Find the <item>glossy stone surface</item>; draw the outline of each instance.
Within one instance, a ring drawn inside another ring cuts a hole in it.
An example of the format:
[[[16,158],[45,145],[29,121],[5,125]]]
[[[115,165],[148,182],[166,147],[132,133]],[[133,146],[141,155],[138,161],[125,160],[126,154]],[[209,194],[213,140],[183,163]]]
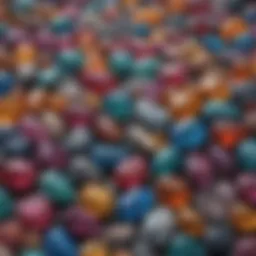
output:
[[[43,173],[40,178],[39,183],[40,191],[52,202],[58,205],[65,206],[66,206],[72,203],[75,199],[75,192],[71,182],[68,179],[65,175],[59,172],[52,170],[48,170]]]
[[[179,209],[189,205],[191,198],[191,192],[188,185],[185,180],[179,177],[171,176],[162,176],[157,182],[156,186],[158,198],[159,198],[159,202],[163,204],[165,206],[170,208],[171,209]]]
[[[17,205],[16,212],[18,218],[23,225],[33,230],[39,231],[43,231],[47,230],[50,226],[52,222],[54,211],[53,213],[53,208],[49,201],[43,196],[41,195],[32,195],[34,196],[29,196],[24,198],[19,201]]]
[[[110,187],[108,185],[104,184],[96,183],[92,182],[87,184],[83,187],[81,189],[79,195],[79,200],[82,208],[89,213],[90,213],[97,218],[102,219],[109,217],[113,210],[114,205],[115,201],[115,197],[114,193]]]

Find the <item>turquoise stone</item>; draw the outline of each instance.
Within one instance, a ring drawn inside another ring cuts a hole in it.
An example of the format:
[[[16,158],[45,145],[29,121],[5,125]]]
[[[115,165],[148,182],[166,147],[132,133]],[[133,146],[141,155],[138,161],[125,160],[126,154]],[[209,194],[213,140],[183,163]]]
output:
[[[58,205],[62,206],[66,206],[72,204],[70,203],[74,202],[75,196],[75,191],[70,181],[65,175],[58,171],[50,170],[49,171],[45,171],[40,178],[39,186],[42,193],[47,196],[50,200]]]
[[[153,175],[155,176],[159,176],[169,174],[175,172],[177,172],[180,168],[182,164],[182,156],[179,150],[174,147],[169,147],[160,151],[153,157],[152,166]]]
[[[52,21],[51,28],[52,26],[52,31],[57,34],[65,34],[69,33],[73,31],[73,23],[71,19],[69,17],[65,16],[56,16]]]
[[[22,252],[21,256],[45,256],[45,254],[40,250],[32,249],[28,249],[30,250],[26,250]]]
[[[133,115],[134,106],[134,102],[131,96],[125,92],[119,91],[118,91],[105,96],[103,107],[105,112],[111,116],[111,117],[117,121],[124,122],[130,120]]]
[[[133,68],[133,74],[135,77],[139,77],[152,79],[155,78],[159,70],[160,66],[160,62],[155,58],[142,58],[144,59],[140,59],[135,62]]]
[[[7,217],[11,217],[13,209],[13,203],[11,198],[7,191],[4,188],[0,187],[0,220],[3,220],[9,218]]]
[[[37,80],[38,82],[38,86],[44,88],[44,89],[48,89],[56,86],[58,83],[60,79],[61,75],[59,68],[55,67],[51,67],[46,69],[45,69],[39,72]]]
[[[252,138],[244,141],[238,146],[237,153],[238,160],[242,169],[251,171],[252,170],[256,170],[256,140]]]
[[[131,72],[133,65],[134,61],[130,53],[126,51],[117,51],[112,54],[109,59],[109,64],[112,71],[115,75],[121,78],[127,77]]]
[[[217,100],[213,100],[206,103],[203,109],[203,113],[202,113],[204,117],[207,121],[211,121],[223,119],[224,120],[237,120],[241,117],[241,113],[238,107],[235,105],[231,103]]]
[[[59,65],[63,70],[64,71],[70,73],[77,71],[79,71],[83,65],[84,60],[82,55],[79,51],[75,50],[71,49],[73,50],[66,50],[60,53],[58,60]]]
[[[190,237],[186,235],[177,235],[172,241],[168,250],[168,251],[167,255],[170,256],[194,256],[206,256],[207,254],[202,241],[198,240],[195,238]]]

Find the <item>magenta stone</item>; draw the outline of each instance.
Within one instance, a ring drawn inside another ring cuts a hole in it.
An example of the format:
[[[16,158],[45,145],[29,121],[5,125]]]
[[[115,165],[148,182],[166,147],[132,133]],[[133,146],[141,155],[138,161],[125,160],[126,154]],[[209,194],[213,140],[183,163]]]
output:
[[[213,165],[209,158],[205,154],[199,153],[191,153],[187,158],[185,164],[185,170],[186,174],[190,179],[195,186],[199,189],[205,189],[209,187],[213,183],[214,179],[214,172]]]
[[[143,158],[139,156],[135,156],[125,159],[119,164],[114,172],[116,185],[123,189],[132,189],[132,188],[140,186],[144,184],[147,178],[148,174],[148,167],[147,163],[144,158]]]
[[[215,170],[217,175],[223,177],[232,176],[234,173],[236,169],[235,166],[234,157],[230,152],[226,151],[220,147],[218,146],[211,146],[208,152],[211,159],[214,165],[214,170]]]
[[[78,239],[84,239],[93,238],[97,236],[101,233],[100,226],[98,222],[95,217],[86,212],[79,207],[77,206],[73,206],[66,211],[64,215],[63,221],[65,226],[72,236],[73,236]]]
[[[67,157],[67,153],[60,145],[56,145],[56,144],[48,140],[40,142],[37,146],[36,155],[36,164],[41,168],[65,168],[67,165],[67,161],[68,161]]]
[[[17,203],[16,213],[18,218],[21,222],[27,229],[31,229],[37,231],[44,231],[50,227],[52,221],[53,215],[53,209],[50,203],[46,198],[41,195],[31,195],[33,196],[26,197]]]
[[[254,237],[244,237],[237,241],[235,247],[234,251],[233,256],[255,256],[256,248],[256,238]]]
[[[49,135],[46,128],[43,124],[41,124],[39,120],[31,116],[26,116],[26,117],[22,119],[19,125],[19,127],[22,133],[26,136],[32,141],[36,143],[49,138]]]
[[[247,203],[255,207],[256,207],[256,175],[253,173],[243,173],[238,176],[236,182],[236,186],[237,192],[239,197]]]
[[[33,188],[37,179],[38,174],[37,173],[34,164],[30,161],[25,159],[19,158],[14,158],[16,159],[11,159],[6,162],[3,168],[2,177],[3,182],[6,186],[7,188],[16,193],[22,193],[27,192]]]

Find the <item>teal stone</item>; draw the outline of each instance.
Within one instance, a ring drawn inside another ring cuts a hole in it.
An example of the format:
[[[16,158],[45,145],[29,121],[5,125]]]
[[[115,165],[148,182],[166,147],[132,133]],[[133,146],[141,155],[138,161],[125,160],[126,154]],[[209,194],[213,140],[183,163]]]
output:
[[[143,58],[138,60],[134,63],[133,70],[133,75],[136,77],[152,79],[156,77],[160,67],[160,62],[155,58]]]
[[[172,173],[175,173],[180,170],[182,163],[182,156],[179,150],[174,147],[168,147],[158,152],[153,158],[152,163],[152,167],[153,175],[156,176],[160,176]]]
[[[229,102],[226,102],[218,100],[214,100],[207,102],[204,107],[202,113],[206,120],[209,121],[213,121],[222,119],[223,120],[239,120],[240,116],[241,118],[241,113],[239,108],[235,105]]]
[[[121,122],[125,122],[129,120],[130,120],[133,115],[134,109],[134,101],[130,95],[122,91],[118,91],[110,94],[105,97],[103,105],[104,111],[117,121]]]
[[[47,256],[40,250],[33,249],[30,249],[23,251],[20,256]]]
[[[84,62],[83,57],[83,56],[79,51],[75,50],[71,49],[73,50],[66,50],[59,54],[58,61],[59,65],[63,70],[64,71],[70,73],[78,71],[82,68]]]
[[[37,0],[15,0],[14,3],[14,10],[17,12],[22,12],[20,13],[31,11],[33,10],[37,3]]]
[[[4,38],[6,36],[8,28],[6,24],[1,22],[0,25],[0,40]]]
[[[10,195],[8,193],[4,188],[0,187],[0,220],[4,220],[10,217],[11,217],[13,210],[13,202]]]
[[[57,16],[52,20],[51,25],[52,31],[57,34],[64,34],[71,33],[73,30],[74,29],[72,20],[69,17],[65,16]]]
[[[195,238],[190,237],[186,235],[177,235],[172,241],[168,250],[167,256],[205,256],[207,255],[206,250],[203,244],[203,242]]]
[[[61,72],[60,72],[59,68],[55,67],[51,67],[46,69],[45,69],[39,72],[37,79],[38,85],[38,86],[43,88],[44,89],[48,89],[53,88],[57,85],[59,81],[61,76]]]
[[[243,170],[254,171],[256,170],[256,139],[252,138],[251,138],[244,141],[238,146],[237,151],[237,157],[240,165]]]
[[[74,202],[75,196],[75,191],[73,186],[69,179],[63,174],[60,172],[52,170],[48,170],[50,171],[45,171],[40,178],[39,184],[40,190],[43,194],[49,198],[49,200],[50,200],[58,205],[63,206],[67,206]]]
[[[133,58],[129,52],[125,51],[119,51],[115,52],[110,56],[109,61],[110,68],[115,75],[121,78],[127,77],[131,72],[133,65],[134,61]]]

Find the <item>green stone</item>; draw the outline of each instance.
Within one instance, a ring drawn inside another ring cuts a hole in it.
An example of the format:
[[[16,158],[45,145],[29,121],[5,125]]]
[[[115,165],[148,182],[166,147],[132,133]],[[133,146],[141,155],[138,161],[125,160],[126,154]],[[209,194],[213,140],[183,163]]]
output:
[[[10,195],[8,193],[4,188],[0,187],[0,220],[3,220],[8,218],[12,215],[13,209],[13,202]]]
[[[40,184],[39,182],[40,190],[41,192],[46,195],[49,199],[50,200],[58,205],[62,206],[66,206],[72,204],[70,203],[74,202],[75,196],[75,191],[70,180],[63,174],[57,171],[51,170],[47,171],[45,171],[40,178]]]
[[[180,170],[180,168],[182,164],[182,156],[179,150],[174,147],[168,147],[158,152],[153,158],[152,163],[152,167],[153,175],[158,177],[159,176],[175,173]]]
[[[109,114],[112,118],[120,122],[125,122],[129,120],[130,120],[133,115],[134,107],[134,101],[131,96],[127,93],[118,91],[110,94],[104,99],[104,102],[103,107],[105,112]]]
[[[205,256],[207,255],[206,250],[204,246],[202,241],[195,238],[190,237],[186,235],[177,235],[172,241],[169,247],[167,254],[167,256]]]

